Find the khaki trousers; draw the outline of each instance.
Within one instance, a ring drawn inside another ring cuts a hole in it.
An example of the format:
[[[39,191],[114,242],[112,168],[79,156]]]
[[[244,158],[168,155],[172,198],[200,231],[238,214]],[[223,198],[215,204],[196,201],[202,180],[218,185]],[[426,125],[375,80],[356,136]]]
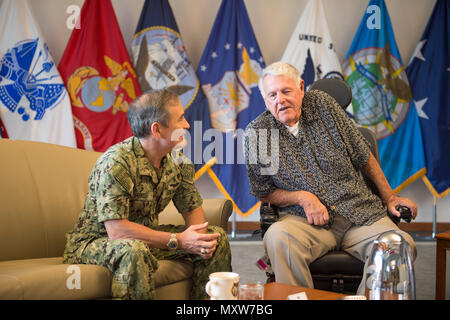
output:
[[[305,218],[287,214],[269,228],[266,233],[263,240],[265,249],[275,273],[275,277],[277,282],[305,287],[313,288],[313,281],[308,265],[328,252],[336,249],[345,251],[361,261],[366,262],[373,242],[383,232],[394,230],[402,234],[412,250],[415,259],[417,253],[414,241],[409,234],[400,230],[387,216],[368,226],[355,226],[340,215],[336,215],[331,228],[327,229],[309,224]],[[363,278],[357,293],[363,295],[367,263],[365,264]]]

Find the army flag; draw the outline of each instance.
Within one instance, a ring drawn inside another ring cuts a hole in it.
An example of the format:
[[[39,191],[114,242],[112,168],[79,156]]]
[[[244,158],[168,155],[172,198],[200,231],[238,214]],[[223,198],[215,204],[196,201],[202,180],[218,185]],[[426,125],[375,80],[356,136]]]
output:
[[[305,91],[315,81],[324,78],[335,78],[344,79],[341,67],[335,51],[334,45],[331,39],[323,7],[321,0],[309,0],[297,24],[285,50],[281,60],[294,66],[298,69],[305,84]]]
[[[131,129],[126,118],[129,103],[142,93],[140,88],[118,25],[110,0],[86,0],[82,8],[80,16],[80,28],[73,30],[62,58],[59,65],[59,69],[65,83],[71,99],[78,148],[103,152],[112,145],[119,142],[132,135]]]
[[[450,0],[437,0],[434,8],[421,39],[417,45],[406,71],[410,80],[413,97],[419,118],[424,141],[425,156],[427,172],[423,179],[425,183],[435,197],[443,197],[450,193],[450,164],[449,160],[450,140],[450,98],[449,94],[450,82],[450,50],[448,45],[450,41]]]
[[[342,66],[345,78],[352,89],[353,98],[352,102],[354,121],[362,126],[370,128],[376,134],[379,150],[381,167],[388,181],[395,192],[400,192],[406,185],[425,175],[425,165],[423,144],[419,121],[412,96],[408,80],[395,39],[387,9],[384,0],[371,0],[368,6]]]
[[[227,198],[233,200],[235,212],[244,217],[248,216],[259,207],[259,200],[249,194],[249,183],[243,153],[243,134],[247,124],[265,110],[265,105],[257,86],[260,73],[265,66],[264,61],[252,29],[243,0],[223,0],[220,7],[197,71],[202,88],[208,98],[211,121],[211,129],[204,128],[204,139],[215,140],[203,152],[207,154],[214,152],[217,162],[208,172],[218,187]]]
[[[0,135],[6,138],[6,132],[10,139],[31,140],[75,147],[75,135],[69,97],[57,68],[50,54],[49,48],[44,40],[31,12],[27,0],[2,0],[0,5],[0,118],[6,130]]]
[[[178,94],[185,111],[185,117],[191,125],[189,135],[186,139],[187,144],[183,151],[184,155],[192,160],[198,173],[206,170],[199,171],[209,159],[203,159],[203,149],[207,145],[202,141],[203,127],[211,128],[207,99],[200,87],[199,81],[185,50],[177,24],[168,0],[145,0],[132,42],[132,58],[142,91],[169,89]],[[200,174],[196,174],[197,179]]]

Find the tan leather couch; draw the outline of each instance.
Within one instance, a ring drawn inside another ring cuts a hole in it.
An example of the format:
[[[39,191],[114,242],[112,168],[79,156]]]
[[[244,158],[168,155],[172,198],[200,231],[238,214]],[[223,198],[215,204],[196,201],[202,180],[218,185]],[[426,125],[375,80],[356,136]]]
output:
[[[65,233],[73,227],[85,200],[88,176],[100,153],[93,152],[36,142],[0,139],[0,299],[98,299],[110,297],[111,274],[105,267],[90,265],[77,265],[73,267],[61,263],[65,242]],[[157,299],[188,299],[192,284],[190,278],[192,274],[192,266],[188,263],[163,260],[156,273]],[[232,211],[231,201],[224,199],[205,199],[203,207],[209,224],[222,226],[226,230],[227,222]],[[183,224],[182,218],[171,203],[160,216],[160,224]]]

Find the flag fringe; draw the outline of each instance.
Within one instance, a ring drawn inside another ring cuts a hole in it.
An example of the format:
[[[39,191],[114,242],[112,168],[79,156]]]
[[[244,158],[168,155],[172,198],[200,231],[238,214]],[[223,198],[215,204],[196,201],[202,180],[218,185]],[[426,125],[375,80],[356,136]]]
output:
[[[223,195],[233,203],[233,210],[241,216],[245,218],[251,215],[255,210],[259,208],[261,201],[258,202],[246,212],[242,212],[238,207],[232,198],[229,194],[225,189],[220,181],[214,172],[211,168],[207,168],[206,170],[211,178]]]
[[[450,188],[448,188],[444,191],[442,193],[438,193],[429,180],[426,176],[423,176],[422,179],[427,188],[428,188],[435,198],[443,198],[449,194],[450,194]]]
[[[427,171],[426,172],[426,168],[423,168],[411,176],[402,183],[397,187],[394,190],[395,193],[398,193],[402,191],[405,187],[414,182],[418,179],[424,177]]]

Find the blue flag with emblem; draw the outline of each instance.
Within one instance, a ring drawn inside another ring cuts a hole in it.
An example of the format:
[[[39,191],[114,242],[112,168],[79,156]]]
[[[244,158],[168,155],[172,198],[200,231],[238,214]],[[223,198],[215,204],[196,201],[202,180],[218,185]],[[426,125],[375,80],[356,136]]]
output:
[[[419,116],[424,142],[427,173],[423,180],[435,197],[443,197],[450,192],[450,163],[448,158],[450,147],[450,98],[449,94],[450,82],[450,50],[448,45],[450,41],[450,0],[437,0],[436,4],[422,36],[414,52],[406,71],[410,80],[413,98]]]
[[[352,104],[353,108],[352,112],[355,122],[362,126],[370,128],[375,133],[378,142],[381,167],[394,192],[399,192],[406,186],[424,175],[426,171],[422,138],[419,121],[408,80],[396,42],[388,12],[384,0],[371,0],[368,6],[343,64],[344,77],[351,87],[353,96]]]
[[[203,150],[206,145],[202,140],[203,126],[207,129],[211,127],[207,99],[200,87],[199,81],[185,50],[177,24],[168,0],[145,0],[132,43],[132,59],[142,91],[169,89],[178,94],[185,111],[186,120],[191,124],[190,132],[186,140],[187,144],[182,152],[195,164],[197,170],[196,180],[216,159],[203,157]]]
[[[211,129],[204,131],[204,139],[215,142],[207,146],[203,153],[207,156],[214,153],[217,162],[208,172],[217,186],[227,198],[232,200],[234,204],[234,210],[241,216],[246,217],[259,207],[259,200],[249,194],[249,183],[243,153],[243,134],[247,124],[265,110],[265,105],[257,86],[260,74],[265,64],[250,23],[243,0],[223,0],[220,7],[197,71],[202,88],[208,98],[211,123]]]
[[[75,147],[75,134],[71,109],[70,99],[58,70],[52,58],[48,47],[35,21],[27,0],[2,0],[0,5],[0,118],[6,130],[2,135],[11,139],[30,140]]]

